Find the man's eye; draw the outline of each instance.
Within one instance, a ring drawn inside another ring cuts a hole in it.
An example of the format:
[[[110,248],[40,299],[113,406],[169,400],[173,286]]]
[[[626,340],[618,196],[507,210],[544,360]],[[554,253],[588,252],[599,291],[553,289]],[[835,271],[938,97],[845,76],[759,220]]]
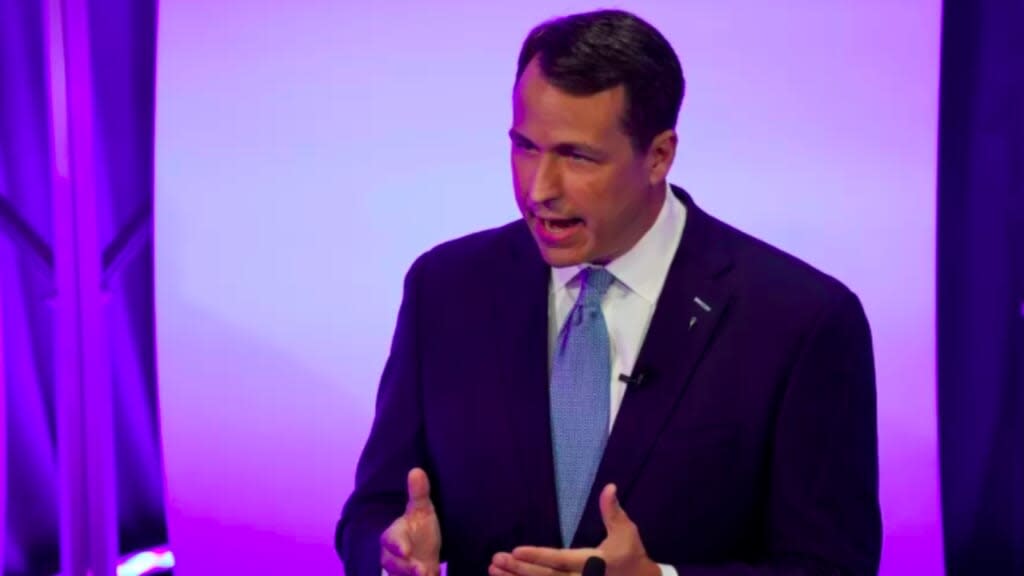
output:
[[[518,150],[529,151],[535,150],[536,148],[534,145],[528,142],[521,141],[513,141],[513,147]]]

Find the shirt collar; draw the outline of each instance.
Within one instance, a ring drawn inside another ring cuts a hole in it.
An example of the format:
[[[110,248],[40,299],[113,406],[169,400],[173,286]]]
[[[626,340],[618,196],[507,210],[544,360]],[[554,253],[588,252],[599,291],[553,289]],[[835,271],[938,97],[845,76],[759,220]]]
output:
[[[617,281],[652,304],[656,303],[666,278],[679,241],[686,217],[686,207],[674,194],[670,186],[666,183],[667,191],[664,202],[654,223],[634,246],[624,254],[609,263],[606,267],[615,277]],[[566,289],[568,285],[586,265],[574,265],[560,268],[552,268],[552,281],[556,292]]]

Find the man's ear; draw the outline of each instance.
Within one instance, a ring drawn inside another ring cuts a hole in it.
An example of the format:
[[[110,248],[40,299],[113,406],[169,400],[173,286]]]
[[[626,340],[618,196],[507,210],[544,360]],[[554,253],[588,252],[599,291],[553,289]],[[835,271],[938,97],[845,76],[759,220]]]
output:
[[[662,182],[666,177],[674,161],[678,140],[675,130],[671,129],[662,132],[655,136],[648,149],[646,161],[648,166],[649,182],[652,186]]]

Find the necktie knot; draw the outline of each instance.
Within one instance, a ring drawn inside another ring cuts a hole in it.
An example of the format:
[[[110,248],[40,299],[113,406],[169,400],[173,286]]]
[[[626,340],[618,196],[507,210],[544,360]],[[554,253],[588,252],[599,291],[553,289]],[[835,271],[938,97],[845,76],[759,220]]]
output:
[[[615,280],[614,276],[605,268],[601,267],[587,267],[581,273],[582,292],[579,298],[581,305],[587,307],[600,305],[601,300]]]

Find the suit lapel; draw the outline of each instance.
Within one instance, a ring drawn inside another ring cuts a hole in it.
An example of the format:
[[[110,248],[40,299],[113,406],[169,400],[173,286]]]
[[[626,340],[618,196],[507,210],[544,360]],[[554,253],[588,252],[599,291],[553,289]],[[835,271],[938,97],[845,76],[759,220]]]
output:
[[[558,546],[560,542],[557,497],[555,486],[548,389],[548,300],[550,269],[541,256],[527,228],[523,225],[511,238],[509,257],[503,261],[503,267],[495,294],[495,325],[501,332],[495,340],[498,346],[497,356],[506,410],[512,415],[512,429],[506,432],[513,441],[521,476],[511,480],[520,489],[526,505],[519,530],[518,542],[544,546]]]
[[[714,335],[716,327],[730,303],[731,292],[725,277],[732,262],[724,245],[715,238],[718,224],[698,208],[683,190],[673,189],[687,207],[687,222],[635,366],[634,376],[643,374],[643,381],[628,388],[617,416],[585,510],[572,546],[595,545],[604,538],[605,531],[598,506],[598,497],[605,484],[617,484],[620,501],[627,501],[632,484],[685,390],[695,368]],[[710,310],[697,302],[698,297]]]

